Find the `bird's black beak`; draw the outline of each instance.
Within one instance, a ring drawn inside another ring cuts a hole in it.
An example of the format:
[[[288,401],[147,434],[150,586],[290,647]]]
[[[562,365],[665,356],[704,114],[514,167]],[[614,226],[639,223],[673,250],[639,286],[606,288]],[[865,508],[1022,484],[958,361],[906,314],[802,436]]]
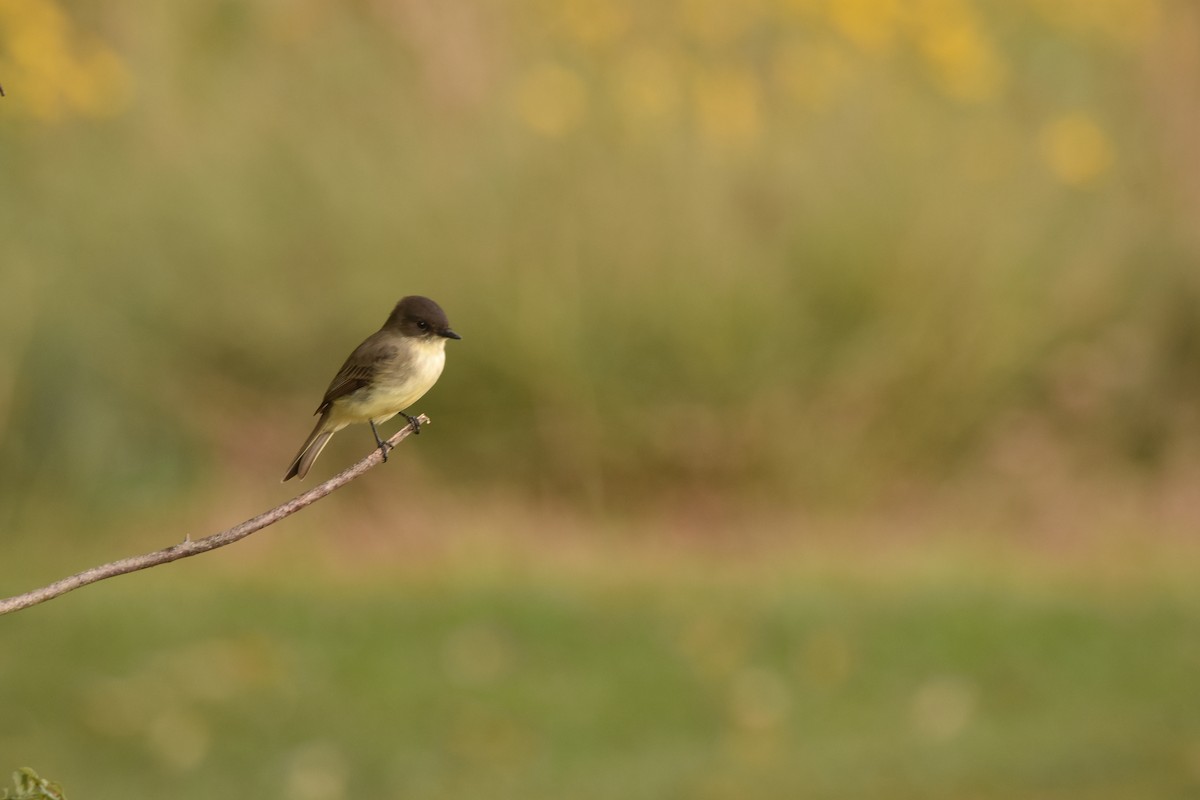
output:
[[[460,335],[451,329],[447,328],[441,332],[441,336],[451,339],[460,340],[463,338]]]

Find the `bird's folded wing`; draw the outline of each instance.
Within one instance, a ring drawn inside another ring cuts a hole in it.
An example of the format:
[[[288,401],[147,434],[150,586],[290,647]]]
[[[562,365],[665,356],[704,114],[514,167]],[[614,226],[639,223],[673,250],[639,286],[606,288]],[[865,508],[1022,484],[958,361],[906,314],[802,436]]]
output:
[[[378,333],[365,340],[347,359],[329,385],[316,413],[323,413],[336,400],[352,393],[372,383],[379,369],[395,357],[396,349],[388,343],[381,341]]]

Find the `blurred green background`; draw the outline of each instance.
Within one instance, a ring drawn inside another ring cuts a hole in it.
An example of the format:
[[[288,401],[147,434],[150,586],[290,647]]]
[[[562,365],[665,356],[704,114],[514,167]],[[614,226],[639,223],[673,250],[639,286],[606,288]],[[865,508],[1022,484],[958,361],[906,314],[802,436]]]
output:
[[[415,407],[434,423],[382,469],[236,549],[103,584],[0,621],[0,772],[29,764],[75,796],[450,797],[1190,797],[1200,791],[1200,593],[1195,586],[1200,518],[1200,10],[1189,0],[467,0],[124,3],[0,1],[0,338],[0,594],[13,594],[99,562],[222,529],[291,496],[279,483],[334,369],[404,293],[434,296],[459,332],[440,383]],[[369,432],[352,428],[335,438],[309,479],[321,480],[370,450]]]

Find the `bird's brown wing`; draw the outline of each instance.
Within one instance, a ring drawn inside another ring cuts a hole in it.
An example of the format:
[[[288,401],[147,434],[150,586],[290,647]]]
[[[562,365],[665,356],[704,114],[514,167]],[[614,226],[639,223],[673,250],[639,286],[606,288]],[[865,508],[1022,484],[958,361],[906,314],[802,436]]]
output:
[[[381,342],[373,335],[359,345],[342,366],[329,385],[315,414],[320,414],[327,410],[334,401],[371,384],[380,364],[385,363],[393,356],[395,351],[392,346]]]

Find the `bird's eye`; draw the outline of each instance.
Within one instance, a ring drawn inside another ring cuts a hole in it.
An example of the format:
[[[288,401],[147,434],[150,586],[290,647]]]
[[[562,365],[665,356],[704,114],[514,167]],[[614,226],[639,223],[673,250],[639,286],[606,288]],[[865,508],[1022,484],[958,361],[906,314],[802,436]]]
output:
[[[422,320],[417,323],[418,327],[422,330],[428,330],[428,323]]]

